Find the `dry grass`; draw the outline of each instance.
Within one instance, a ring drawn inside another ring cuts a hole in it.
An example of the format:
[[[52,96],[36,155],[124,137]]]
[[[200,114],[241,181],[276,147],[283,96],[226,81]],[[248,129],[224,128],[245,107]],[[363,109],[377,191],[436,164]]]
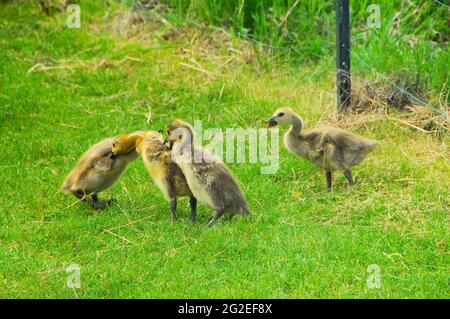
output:
[[[450,123],[449,110],[448,106],[443,102],[447,99],[435,98],[435,106],[418,104],[405,94],[389,84],[382,82],[375,82],[371,83],[367,80],[353,79],[352,88],[352,103],[349,111],[342,114],[332,114],[330,120],[334,123],[346,128],[354,127],[358,128],[362,126],[367,122],[386,120],[392,121],[401,126],[406,127],[420,133],[429,134],[442,140],[448,139]],[[408,85],[409,89],[414,85]]]

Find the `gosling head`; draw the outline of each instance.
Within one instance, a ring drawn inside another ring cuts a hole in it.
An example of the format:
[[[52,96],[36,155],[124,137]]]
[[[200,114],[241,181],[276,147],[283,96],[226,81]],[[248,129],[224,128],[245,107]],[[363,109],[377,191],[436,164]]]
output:
[[[152,131],[148,131],[145,135],[145,142],[138,145],[136,149],[139,154],[142,154],[142,144],[145,144],[145,149],[147,154],[152,155],[157,155],[166,150],[165,146],[163,144],[163,137],[160,132]]]
[[[144,133],[139,131],[134,133],[125,135],[121,135],[117,137],[113,140],[112,151],[111,149],[112,155],[113,157],[119,155],[123,154],[127,154],[135,150],[137,146],[138,141],[140,141],[143,139],[143,135]]]
[[[192,126],[188,123],[184,121],[179,119],[174,119],[169,125],[167,129],[167,136],[163,143],[164,144],[168,143],[170,144],[170,148],[172,148],[173,144],[179,142],[183,140],[188,140],[186,141],[192,142],[193,136],[193,130]]]
[[[288,107],[283,107],[285,108],[280,108],[276,110],[271,118],[267,120],[268,127],[272,127],[278,125],[287,125],[292,124],[293,121],[294,113],[292,109]]]
[[[163,137],[161,133],[162,132],[152,131],[147,131],[145,135],[146,140],[150,141],[152,143],[156,143],[154,144],[161,142],[162,144],[163,140]]]

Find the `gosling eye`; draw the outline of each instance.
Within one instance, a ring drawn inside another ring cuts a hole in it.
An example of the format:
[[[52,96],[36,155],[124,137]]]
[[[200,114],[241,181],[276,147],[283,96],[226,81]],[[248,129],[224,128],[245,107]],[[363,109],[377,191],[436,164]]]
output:
[[[115,147],[115,143],[114,142],[112,146]]]
[[[284,116],[286,114],[283,112],[281,112],[277,115],[280,117]]]

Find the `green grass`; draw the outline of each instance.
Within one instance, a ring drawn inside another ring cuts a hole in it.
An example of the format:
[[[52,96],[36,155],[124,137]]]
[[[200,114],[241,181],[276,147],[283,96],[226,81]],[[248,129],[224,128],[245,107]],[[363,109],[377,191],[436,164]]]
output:
[[[114,32],[112,15],[125,8],[114,4],[108,8],[100,2],[82,1],[82,28],[78,30],[64,28],[65,14],[44,15],[33,5],[0,4],[0,92],[2,151],[0,155],[0,298],[94,298],[169,297],[192,298],[229,297],[298,298],[311,297],[374,298],[448,297],[449,267],[448,206],[450,173],[448,159],[448,139],[440,141],[383,118],[366,123],[353,131],[381,141],[380,147],[354,172],[359,182],[354,188],[348,187],[342,175],[337,175],[333,192],[326,193],[324,174],[305,161],[295,158],[282,148],[280,168],[275,175],[259,175],[260,164],[230,165],[248,199],[253,215],[248,219],[236,218],[207,230],[205,226],[213,212],[200,205],[198,225],[188,222],[188,203],[184,198],[179,205],[179,221],[172,224],[167,203],[149,177],[140,159],[132,163],[122,179],[100,197],[113,196],[117,202],[104,211],[97,212],[59,192],[59,187],[84,150],[102,138],[132,131],[164,128],[172,118],[202,119],[204,127],[263,127],[262,123],[278,106],[291,105],[301,113],[309,127],[333,114],[335,106],[333,70],[316,72],[310,67],[263,69],[264,58],[230,50],[222,41],[194,30],[166,41],[161,36],[166,30],[164,25],[141,27],[140,34],[125,36]],[[74,290],[66,288],[66,268],[73,263],[81,265],[81,288]],[[369,289],[366,284],[367,265],[381,266],[381,289]],[[192,64],[192,58],[216,75],[210,76],[182,66],[180,62]],[[28,71],[38,63],[57,69]],[[118,237],[103,230],[144,219],[113,231]],[[150,107],[153,115],[151,123],[145,119]]]

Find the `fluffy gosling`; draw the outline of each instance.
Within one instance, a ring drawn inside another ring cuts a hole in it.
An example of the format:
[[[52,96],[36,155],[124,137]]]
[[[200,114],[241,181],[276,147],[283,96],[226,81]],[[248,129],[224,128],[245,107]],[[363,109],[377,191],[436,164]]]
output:
[[[331,191],[332,183],[332,172],[338,170],[343,172],[351,186],[354,182],[350,168],[361,163],[368,153],[374,149],[378,143],[374,141],[351,133],[338,128],[328,127],[322,127],[302,132],[303,122],[301,118],[290,108],[281,108],[276,110],[271,118],[267,121],[269,127],[280,125],[291,125],[291,128],[284,134],[284,146],[292,153],[307,160],[326,171],[327,188]]]
[[[246,215],[250,213],[246,199],[232,173],[228,170],[227,166],[207,150],[193,144],[193,129],[189,123],[177,119],[170,123],[167,130],[167,137],[164,143],[170,142],[173,156],[175,161],[179,166],[186,178],[188,184],[195,197],[201,202],[214,209],[215,213],[207,226],[212,226],[225,212],[231,216],[235,214]]]
[[[190,190],[184,175],[176,163],[172,160],[170,151],[163,143],[163,139],[160,133],[154,131],[151,131],[140,134],[124,135],[116,139],[112,149],[113,154],[117,155],[126,154],[135,150],[142,158],[151,178],[162,192],[164,196],[170,203],[173,221],[177,220],[177,214],[176,210],[177,204],[177,197],[187,196],[190,197],[191,214],[190,218],[193,223],[196,219],[196,213],[197,201]]]
[[[88,203],[95,209],[103,209],[111,203],[112,199],[104,201],[99,200],[97,194],[113,185],[125,170],[130,162],[136,159],[138,155],[135,151],[115,157],[112,153],[113,142],[116,138],[107,138],[89,148],[81,157],[74,168],[65,179],[61,188],[64,193],[71,193],[79,199]]]

